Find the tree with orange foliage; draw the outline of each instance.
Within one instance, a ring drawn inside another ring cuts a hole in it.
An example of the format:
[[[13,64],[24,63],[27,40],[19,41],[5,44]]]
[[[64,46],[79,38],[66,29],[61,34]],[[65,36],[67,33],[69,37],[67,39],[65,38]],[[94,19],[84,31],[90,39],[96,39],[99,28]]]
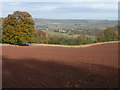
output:
[[[31,15],[27,12],[15,11],[17,12],[12,13],[14,14],[9,14],[5,19],[4,17],[3,22],[2,27],[3,25],[2,40],[3,42],[15,44],[20,44],[31,43],[35,41],[34,38],[34,34],[35,30],[34,25],[34,20],[33,20]]]

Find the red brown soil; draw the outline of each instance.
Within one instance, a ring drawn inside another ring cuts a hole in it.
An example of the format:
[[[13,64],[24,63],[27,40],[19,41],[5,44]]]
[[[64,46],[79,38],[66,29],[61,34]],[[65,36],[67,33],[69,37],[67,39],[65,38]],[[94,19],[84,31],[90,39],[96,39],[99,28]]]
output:
[[[3,88],[71,88],[69,87],[76,88],[116,88],[118,85],[118,72],[117,74],[118,68],[118,43],[114,43],[110,44],[106,44],[83,48],[78,48],[48,47],[43,47],[37,46],[39,47],[27,46],[23,46],[17,47],[13,46],[13,47],[8,46],[6,47],[2,47],[3,51],[2,50],[3,62],[2,67],[3,71],[2,76],[3,80],[2,82]]]

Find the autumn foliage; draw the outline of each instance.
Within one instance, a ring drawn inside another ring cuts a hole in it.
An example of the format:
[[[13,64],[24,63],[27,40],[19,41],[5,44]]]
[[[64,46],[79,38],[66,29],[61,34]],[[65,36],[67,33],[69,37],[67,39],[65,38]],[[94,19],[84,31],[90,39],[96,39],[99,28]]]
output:
[[[107,29],[103,30],[102,35],[98,37],[98,41],[105,41],[103,42],[108,41],[115,41],[119,40],[119,39],[118,35],[119,37],[118,32],[118,26],[114,26],[116,27],[106,28]]]
[[[46,32],[39,30],[36,31],[38,36],[43,39],[46,39]]]
[[[18,44],[31,43],[35,41],[34,38],[34,34],[35,30],[34,25],[34,20],[33,20],[31,15],[29,14],[30,13],[17,11],[12,14],[10,14],[5,18],[3,20],[3,25],[2,23],[3,28],[2,37],[2,41],[7,43]]]

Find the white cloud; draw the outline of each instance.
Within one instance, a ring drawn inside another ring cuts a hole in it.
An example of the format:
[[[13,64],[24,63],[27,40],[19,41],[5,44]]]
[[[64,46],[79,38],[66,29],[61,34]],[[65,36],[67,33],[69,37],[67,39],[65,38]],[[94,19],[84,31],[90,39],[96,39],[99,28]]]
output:
[[[4,16],[5,18],[8,14],[12,14],[13,12],[18,10],[19,11],[25,11],[33,14],[33,16],[36,12],[39,13],[47,13],[52,12],[59,7],[56,5],[36,5],[36,3],[33,4],[29,6],[29,3],[24,3],[26,5],[22,5],[23,3],[17,3],[11,2],[9,3],[4,3],[2,4],[2,8],[0,9],[2,9],[1,13],[3,11],[2,15],[0,15],[0,16]]]
[[[118,2],[120,0],[3,0],[3,2]]]
[[[55,9],[59,6],[54,6],[50,5],[52,6],[39,6],[36,8],[31,8],[31,10],[33,10],[38,11],[36,10],[41,11],[47,11],[45,12],[50,11],[56,10]]]
[[[6,3],[2,4],[3,11],[6,12],[20,10],[21,11],[25,10],[23,11],[42,11],[40,12],[44,11],[42,12],[47,12],[55,10],[55,9],[59,7],[56,5],[41,5],[43,6],[39,5],[36,5],[32,4],[35,6],[29,5],[31,6],[22,6],[22,3],[14,3],[10,2],[12,3]],[[28,2],[28,4],[29,4],[29,3]],[[8,7],[10,8],[7,8]]]
[[[94,4],[90,4],[87,6],[86,7],[97,9],[104,9],[117,10],[118,8],[118,4],[114,3],[107,3],[109,4],[103,3],[96,3]]]
[[[0,3],[0,13],[1,11],[0,16],[1,18],[2,14],[2,3]]]
[[[52,3],[47,2],[45,3],[28,3],[30,2],[26,3],[20,3],[22,2],[13,3],[9,2],[11,3],[3,3],[3,15],[5,18],[8,14],[12,14],[15,11],[19,10],[20,11],[25,11],[30,13],[34,16],[32,17],[40,17],[38,16],[42,15],[41,18],[52,17],[56,17],[57,19],[57,16],[64,18],[66,17],[71,18],[76,18],[80,16],[81,17],[86,17],[87,19],[86,12],[89,17],[89,13],[93,12],[92,13],[91,16],[93,15],[93,17],[96,16],[96,19],[98,17],[99,20],[99,15],[101,19],[102,17],[107,18],[107,14],[109,19],[113,18],[117,18],[117,16],[116,16],[118,12],[118,10],[117,12],[118,6],[116,2],[112,3],[113,2],[108,3],[104,2],[96,3],[98,2],[91,2],[93,3],[87,2],[81,2],[77,3],[79,2],[69,3],[70,2],[66,3],[54,3],[56,2]],[[103,16],[100,16],[101,14]],[[84,14],[81,14],[82,13]]]
[[[83,8],[96,9],[101,10],[99,9],[103,10],[101,9],[106,10],[116,10],[114,11],[118,10],[118,3],[113,2],[115,3],[109,2],[110,3],[102,2],[99,3],[95,2],[89,2],[83,3],[85,2],[81,3],[76,2],[72,3],[67,4],[69,5],[65,4],[67,5],[63,7],[69,7],[67,8],[71,7],[78,8]]]
[[[89,7],[93,8],[97,8],[110,9],[117,9],[118,7],[118,5],[116,4],[108,4],[103,3],[99,4],[93,4],[89,5]]]

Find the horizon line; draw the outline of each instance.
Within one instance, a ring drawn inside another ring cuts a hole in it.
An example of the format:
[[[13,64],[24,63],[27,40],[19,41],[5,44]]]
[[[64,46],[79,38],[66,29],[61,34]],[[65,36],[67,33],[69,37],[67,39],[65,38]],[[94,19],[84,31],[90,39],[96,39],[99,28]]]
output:
[[[77,18],[45,18],[35,17],[31,17],[34,19],[44,19],[57,20],[101,20],[114,21],[118,21],[120,19],[89,19]],[[1,18],[7,18],[5,17],[0,17]]]

